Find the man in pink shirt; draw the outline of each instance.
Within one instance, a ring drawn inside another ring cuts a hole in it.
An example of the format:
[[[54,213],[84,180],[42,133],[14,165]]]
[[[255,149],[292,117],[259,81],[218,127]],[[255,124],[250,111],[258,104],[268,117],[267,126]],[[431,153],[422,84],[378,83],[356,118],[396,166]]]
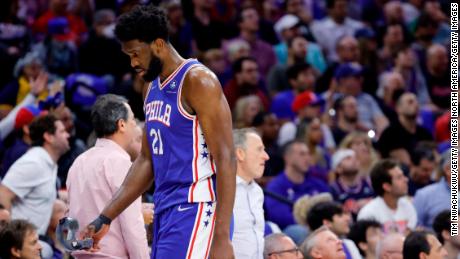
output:
[[[130,157],[127,150],[136,137],[136,123],[133,113],[125,98],[109,94],[99,97],[92,109],[91,116],[94,129],[98,138],[94,146],[79,156],[74,162],[69,171],[67,182],[69,197],[69,216],[78,220],[81,227],[89,224],[99,213],[120,187],[131,165]],[[87,258],[123,258],[140,259],[149,258],[148,249],[140,198],[134,202],[112,222],[110,230],[105,237],[99,244],[100,250],[96,253],[91,253],[87,251],[79,251],[72,254],[76,259]]]

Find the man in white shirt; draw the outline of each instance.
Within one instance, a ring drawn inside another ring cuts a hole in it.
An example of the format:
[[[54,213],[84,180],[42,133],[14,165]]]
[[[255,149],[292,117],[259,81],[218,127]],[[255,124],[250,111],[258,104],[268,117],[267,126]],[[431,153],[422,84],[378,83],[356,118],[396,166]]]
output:
[[[235,258],[255,258],[259,259],[263,258],[264,242],[264,233],[265,225],[263,205],[264,199],[262,188],[253,180],[261,177],[263,175],[265,164],[269,157],[265,150],[262,140],[255,130],[246,128],[234,130],[233,135],[237,165],[237,173],[235,202],[233,211],[234,217],[234,232],[232,241],[235,253]]]
[[[392,232],[406,233],[406,231],[415,229],[417,222],[417,215],[413,204],[405,197],[408,192],[408,179],[395,161],[387,159],[384,159],[376,164],[371,171],[371,176],[372,186],[375,192],[378,196],[371,201],[361,209],[358,215],[358,220],[365,219],[375,219],[383,225],[383,229],[385,233]]]
[[[50,221],[53,205],[56,198],[57,161],[69,148],[68,140],[69,136],[62,122],[52,115],[44,115],[36,118],[29,127],[33,147],[29,150],[11,166],[0,185],[0,203],[11,212],[12,219],[25,219],[32,223],[37,227],[37,231],[39,235],[45,235]]]

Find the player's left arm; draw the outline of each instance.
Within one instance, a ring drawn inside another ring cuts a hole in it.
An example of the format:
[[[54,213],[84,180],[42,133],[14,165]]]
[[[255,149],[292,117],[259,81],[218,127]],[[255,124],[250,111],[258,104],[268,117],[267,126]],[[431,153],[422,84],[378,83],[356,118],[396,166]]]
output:
[[[230,224],[234,203],[236,179],[236,163],[232,135],[232,120],[229,106],[225,98],[220,84],[216,76],[212,72],[202,67],[192,68],[186,76],[182,98],[182,102],[188,110],[192,110],[196,114],[205,138],[207,145],[216,164],[217,170],[217,194],[216,219],[213,243],[211,249],[211,259],[217,255],[221,258],[233,258],[233,252],[230,241]]]

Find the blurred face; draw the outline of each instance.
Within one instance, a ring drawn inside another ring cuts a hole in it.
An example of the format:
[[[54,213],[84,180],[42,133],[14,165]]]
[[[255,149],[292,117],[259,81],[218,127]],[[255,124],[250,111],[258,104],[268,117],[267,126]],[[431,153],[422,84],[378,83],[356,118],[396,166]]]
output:
[[[356,137],[352,142],[350,148],[355,151],[357,157],[360,158],[364,155],[368,157],[371,150],[370,149],[370,145],[369,140],[364,138],[365,137]]]
[[[298,249],[294,242],[288,237],[283,237],[279,240],[280,246],[279,244],[280,249],[272,252],[270,254],[269,259],[302,259],[303,257],[301,253]]]
[[[394,48],[399,46],[403,43],[404,39],[402,27],[399,25],[394,25],[389,27],[386,34],[384,38],[385,45],[386,45],[391,48]]]
[[[63,154],[67,152],[70,148],[68,140],[70,136],[68,132],[66,130],[63,123],[59,120],[55,122],[55,125],[56,129],[54,134],[50,136],[50,144],[58,153]]]
[[[181,5],[176,5],[174,6],[169,8],[168,11],[167,15],[169,20],[171,24],[178,25],[182,22],[183,18],[183,11]]]
[[[338,169],[337,172],[345,176],[354,176],[358,174],[359,170],[359,164],[357,159],[356,156],[352,155],[354,156],[349,156],[342,160],[337,169]]]
[[[406,49],[406,50],[399,52],[397,56],[396,63],[397,66],[408,69],[414,67],[416,60],[416,59],[415,55],[411,49]]]
[[[130,40],[132,41],[122,42],[122,48],[123,52],[129,56],[131,61],[131,65],[135,70],[138,76],[141,76],[146,82],[150,82],[159,76],[163,68],[163,64],[160,58],[153,53],[151,49],[149,44],[142,42],[138,40]]]
[[[247,84],[252,85],[254,86],[258,84],[259,76],[258,66],[256,62],[249,60],[247,60],[243,62],[241,72],[237,74],[237,81],[238,79],[240,85],[243,84]]]
[[[317,233],[315,245],[311,253],[314,258],[331,259],[345,259],[346,257],[345,253],[344,253],[342,245],[342,241],[332,232],[328,230]]]
[[[403,10],[401,4],[398,2],[389,2],[385,7],[385,15],[388,23],[394,23],[403,22]]]
[[[314,119],[310,124],[308,127],[309,127],[308,132],[308,137],[309,141],[315,144],[320,144],[323,138],[323,134],[321,128],[321,124],[319,119]]]
[[[307,47],[308,43],[306,39],[302,37],[297,37],[293,40],[291,48],[295,58],[300,60],[304,60],[307,54]]]
[[[203,8],[208,9],[212,7],[215,3],[215,0],[193,0],[194,6],[198,8]]]
[[[293,85],[298,91],[313,90],[315,82],[315,77],[312,69],[305,69],[299,73],[295,82]]]
[[[353,37],[344,37],[340,42],[337,50],[340,61],[345,62],[357,62],[359,59],[360,54],[359,50],[359,46],[357,40]]]
[[[223,56],[224,55],[215,55],[215,56],[206,61],[208,67],[214,72],[217,74],[221,74],[225,72],[227,64]]]
[[[240,25],[241,30],[246,30],[252,32],[257,32],[259,29],[259,16],[256,10],[257,9],[249,8],[242,11],[242,21]]]
[[[401,234],[401,236],[397,235],[399,236],[395,236],[394,240],[391,241],[393,242],[388,242],[386,243],[386,247],[382,248],[382,259],[403,259],[403,250],[404,238]]]
[[[334,5],[330,11],[330,14],[337,22],[342,23],[345,19],[347,15],[347,1],[345,0],[337,0]]]
[[[339,89],[341,89],[341,92],[348,95],[356,96],[361,93],[362,87],[361,89],[362,83],[362,77],[360,76],[350,76],[342,78],[338,81],[339,85]]]
[[[404,175],[402,170],[398,167],[389,170],[389,173],[391,177],[392,181],[390,188],[389,187],[387,191],[389,191],[391,195],[398,198],[406,195],[408,191],[408,178]]]
[[[285,158],[285,162],[287,166],[290,166],[300,173],[306,173],[310,165],[311,160],[311,156],[309,151],[307,145],[303,143],[296,143],[292,144],[290,152],[287,153]]]
[[[414,164],[412,171],[413,174],[416,181],[420,183],[424,183],[426,184],[430,182],[431,176],[436,167],[436,163],[435,161],[431,161],[427,159],[421,159],[420,164],[421,165],[415,166]]]
[[[38,241],[38,235],[36,231],[34,230],[31,230],[27,231],[23,242],[23,246],[20,250],[15,248],[11,249],[13,250],[12,252],[14,256],[23,259],[40,259],[41,257],[40,253],[42,248],[39,242]]]
[[[352,97],[354,96],[349,96],[345,98],[342,104],[342,109],[343,115],[345,120],[352,123],[356,122],[358,119],[358,110],[356,98]]]
[[[303,108],[300,110],[299,111],[298,117],[301,118],[312,119],[320,116],[321,112],[321,108],[320,105],[316,105],[316,104],[314,105],[308,105]]]
[[[286,1],[286,9],[287,13],[295,14],[299,14],[302,13],[304,6],[304,1],[302,0],[290,0]]]
[[[428,55],[428,59],[427,60],[429,69],[430,69],[436,73],[441,74],[446,73],[444,72],[448,71],[449,65],[449,59],[447,51],[445,48],[440,46],[440,47],[436,48],[433,52]]]
[[[277,118],[276,115],[272,114],[270,114],[265,117],[264,123],[262,126],[262,133],[265,139],[274,140],[278,137],[279,129],[279,123]]]
[[[253,133],[247,134],[246,150],[243,150],[244,156],[240,157],[238,162],[241,164],[242,172],[241,172],[245,177],[245,179],[253,180],[262,177],[265,167],[265,163],[269,158],[268,154],[265,151],[265,147],[261,139],[258,135]]]
[[[67,11],[68,3],[70,1],[66,0],[52,0],[51,5],[51,9],[57,14],[62,14],[66,12]]]
[[[74,123],[72,114],[70,110],[67,106],[63,105],[56,109],[55,113],[59,120],[63,123],[66,130],[69,134],[73,132],[74,130]]]
[[[368,253],[375,255],[376,253],[376,247],[378,242],[383,238],[383,234],[381,229],[376,227],[369,227],[366,231],[366,240],[368,247]]]
[[[400,97],[399,104],[397,108],[397,111],[398,115],[402,115],[407,118],[414,119],[416,119],[417,116],[419,111],[419,107],[417,99],[414,93],[406,93]]]
[[[405,88],[405,83],[403,78],[401,74],[399,73],[393,73],[388,76],[388,78],[386,84],[384,87],[384,99],[391,101],[393,95],[396,90],[401,90]]]
[[[430,250],[428,255],[424,254],[427,256],[424,258],[429,259],[443,259],[447,258],[447,254],[448,255],[446,250],[435,236],[430,234],[431,235],[427,235],[427,240],[430,246]]]
[[[333,215],[331,224],[330,228],[335,234],[339,236],[343,236],[347,235],[350,231],[350,222],[351,218],[349,214],[347,213],[341,213],[343,214],[339,214]]]
[[[31,79],[36,79],[40,73],[43,69],[41,65],[37,62],[33,62],[29,64],[24,66],[23,71],[24,74],[26,78]]]
[[[252,98],[248,103],[246,107],[245,108],[244,113],[245,123],[250,126],[255,116],[260,112],[262,108],[260,104],[260,102],[258,98]]]

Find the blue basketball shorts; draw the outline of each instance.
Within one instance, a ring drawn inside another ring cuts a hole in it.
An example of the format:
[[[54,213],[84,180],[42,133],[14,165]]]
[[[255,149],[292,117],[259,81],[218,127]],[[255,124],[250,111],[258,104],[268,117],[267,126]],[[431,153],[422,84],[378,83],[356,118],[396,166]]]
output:
[[[152,259],[207,259],[209,255],[215,224],[215,216],[216,202],[203,202],[201,203],[187,203],[174,206],[168,209],[155,216],[153,230]]]

